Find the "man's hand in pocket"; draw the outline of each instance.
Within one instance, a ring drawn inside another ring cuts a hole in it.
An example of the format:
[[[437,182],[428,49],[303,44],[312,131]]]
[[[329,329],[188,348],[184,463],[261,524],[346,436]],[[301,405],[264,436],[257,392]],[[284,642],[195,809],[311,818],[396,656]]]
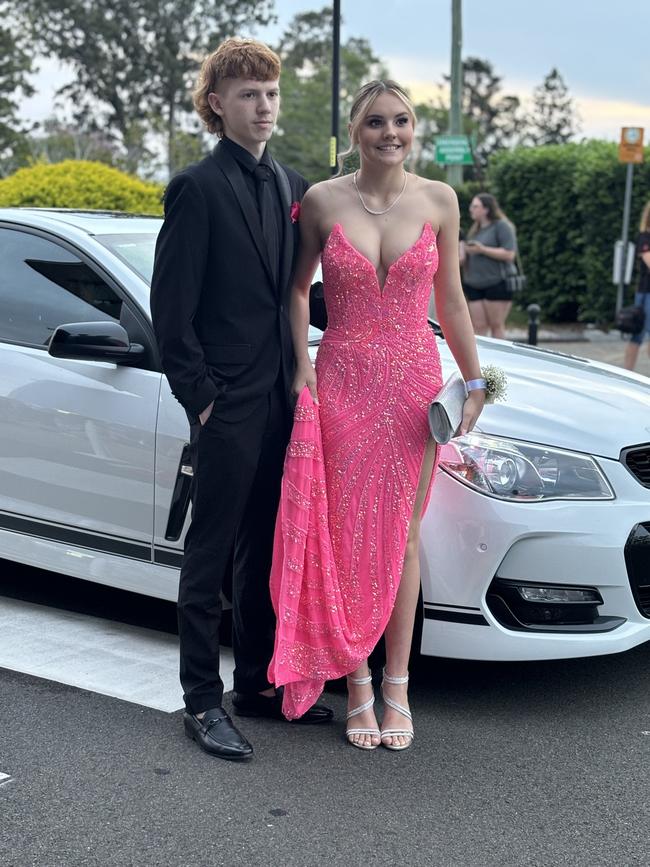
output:
[[[213,400],[199,415],[199,420],[202,427],[206,423],[212,412],[214,404]]]

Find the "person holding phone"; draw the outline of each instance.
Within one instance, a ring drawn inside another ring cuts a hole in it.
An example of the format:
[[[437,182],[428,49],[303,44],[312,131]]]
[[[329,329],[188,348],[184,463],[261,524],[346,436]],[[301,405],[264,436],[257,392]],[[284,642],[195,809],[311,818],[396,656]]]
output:
[[[515,260],[517,243],[514,227],[502,212],[495,197],[487,193],[480,193],[472,199],[469,209],[473,222],[467,237],[460,245],[460,260],[463,267],[463,285],[475,334],[505,339],[505,324],[512,305],[512,291],[508,289],[505,279],[505,268]]]

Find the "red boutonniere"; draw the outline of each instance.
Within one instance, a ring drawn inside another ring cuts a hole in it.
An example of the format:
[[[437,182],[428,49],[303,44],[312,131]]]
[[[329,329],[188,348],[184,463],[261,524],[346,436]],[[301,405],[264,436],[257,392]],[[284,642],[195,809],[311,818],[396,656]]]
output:
[[[296,201],[291,204],[290,209],[290,218],[292,223],[297,223],[299,219],[301,207],[300,202]]]

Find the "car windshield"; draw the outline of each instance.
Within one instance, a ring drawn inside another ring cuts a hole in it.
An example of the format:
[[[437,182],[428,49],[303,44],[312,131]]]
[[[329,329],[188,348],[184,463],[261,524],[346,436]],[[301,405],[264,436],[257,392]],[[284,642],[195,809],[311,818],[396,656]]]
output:
[[[155,247],[157,233],[123,233],[121,234],[106,234],[96,235],[96,239],[115,254],[133,270],[141,276],[150,284],[152,278]],[[323,332],[310,324],[308,335],[309,346],[318,346],[321,340]],[[314,279],[321,279],[320,271],[315,275]]]
[[[118,256],[121,260],[142,277],[150,284],[152,276],[155,247],[157,233],[135,233],[105,234],[95,235],[98,241]]]

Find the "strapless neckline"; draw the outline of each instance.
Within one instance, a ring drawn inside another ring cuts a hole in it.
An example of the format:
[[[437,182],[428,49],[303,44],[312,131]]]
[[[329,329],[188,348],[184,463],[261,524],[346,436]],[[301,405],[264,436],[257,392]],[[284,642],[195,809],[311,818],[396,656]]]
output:
[[[435,240],[435,234],[430,224],[427,221],[423,226],[421,233],[417,240],[390,264],[386,271],[386,276],[383,285],[379,283],[379,276],[372,262],[347,239],[341,223],[335,223],[325,243],[324,250],[327,248],[336,230],[345,244],[372,270],[379,293],[383,297],[384,291],[390,277],[392,269],[421,243],[427,232],[434,234],[434,242]]]

